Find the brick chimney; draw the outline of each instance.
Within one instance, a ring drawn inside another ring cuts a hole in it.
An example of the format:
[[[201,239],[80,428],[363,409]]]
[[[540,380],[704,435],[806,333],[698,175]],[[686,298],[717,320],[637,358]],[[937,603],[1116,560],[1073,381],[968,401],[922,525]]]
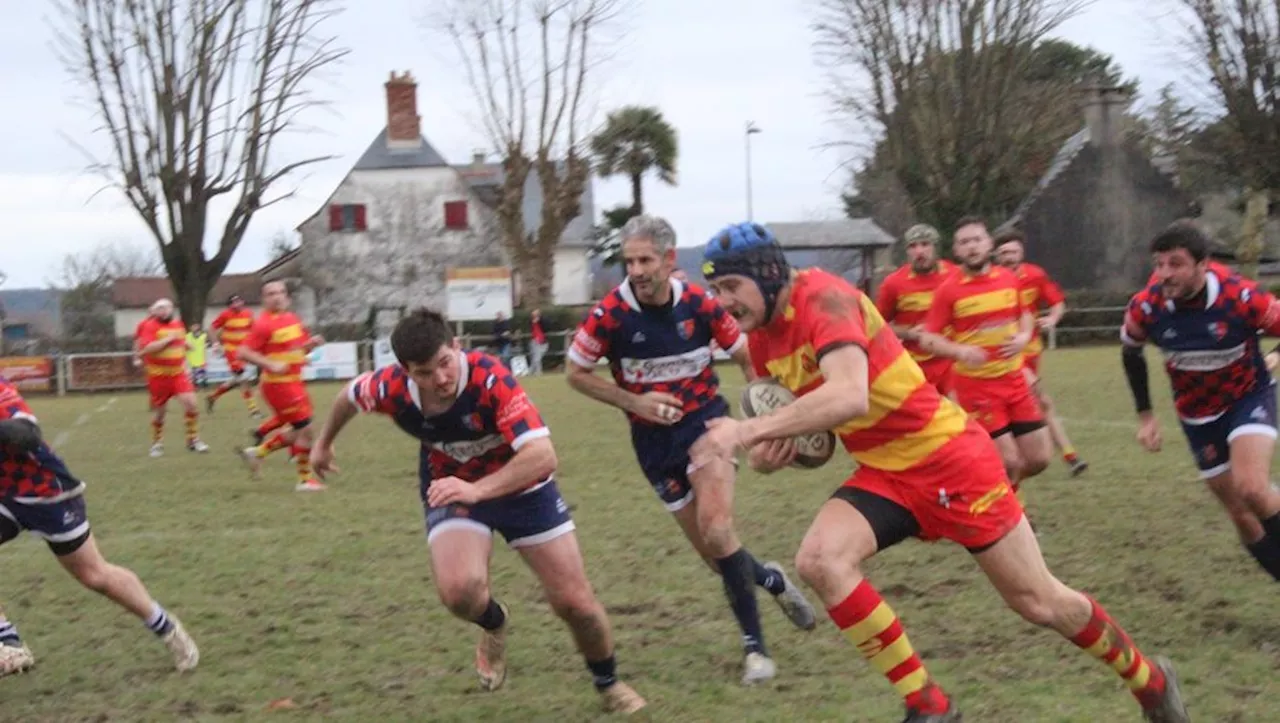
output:
[[[399,75],[392,70],[389,81],[385,85],[387,104],[387,146],[392,149],[413,149],[422,145],[420,118],[417,111],[416,96],[417,85],[409,70]]]
[[[1089,140],[1091,144],[1100,147],[1113,147],[1120,144],[1124,137],[1126,126],[1124,114],[1131,100],[1128,91],[1122,87],[1098,82],[1086,86],[1083,90],[1083,107],[1085,123],[1089,131]]]

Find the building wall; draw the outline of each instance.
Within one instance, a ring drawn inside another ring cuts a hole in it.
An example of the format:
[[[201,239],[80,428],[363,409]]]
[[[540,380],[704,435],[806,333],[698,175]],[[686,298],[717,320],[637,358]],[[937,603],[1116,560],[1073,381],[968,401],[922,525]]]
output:
[[[1118,146],[1111,152],[1091,145],[1084,147],[1066,170],[1043,193],[1026,212],[1018,226],[1027,233],[1027,260],[1042,265],[1064,288],[1115,291],[1135,290],[1150,272],[1148,241],[1163,227],[1186,214],[1189,205],[1183,194],[1132,145]]]
[[[554,253],[553,282],[552,289],[553,303],[558,306],[587,304],[591,302],[591,272],[587,249],[566,247],[556,249]]]
[[[471,196],[465,182],[449,167],[352,171],[335,192],[329,204],[365,204],[368,230],[360,232],[330,232],[327,206],[301,226],[301,279],[307,290],[299,295],[303,306],[309,307],[314,324],[362,323],[375,306],[395,307],[425,305],[443,307],[445,272],[450,265],[465,266],[499,265],[503,262],[492,214]],[[445,229],[444,202],[468,201],[468,230]]]
[[[117,309],[113,312],[115,336],[125,338],[132,338],[139,323],[148,316],[147,308],[131,309]],[[226,307],[221,305],[209,305],[206,310],[203,325],[207,330],[214,320]],[[249,306],[256,316],[261,310],[260,306]]]

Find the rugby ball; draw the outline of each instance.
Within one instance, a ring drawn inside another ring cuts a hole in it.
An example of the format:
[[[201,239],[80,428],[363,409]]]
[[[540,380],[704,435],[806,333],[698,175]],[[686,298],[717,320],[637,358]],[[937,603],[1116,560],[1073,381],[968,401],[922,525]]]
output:
[[[795,395],[782,384],[771,378],[765,378],[748,383],[741,393],[741,405],[743,413],[746,417],[754,417],[768,414],[795,401]],[[811,469],[820,467],[830,460],[834,453],[837,440],[835,435],[829,431],[800,435],[793,438],[797,448],[797,454],[792,466]]]

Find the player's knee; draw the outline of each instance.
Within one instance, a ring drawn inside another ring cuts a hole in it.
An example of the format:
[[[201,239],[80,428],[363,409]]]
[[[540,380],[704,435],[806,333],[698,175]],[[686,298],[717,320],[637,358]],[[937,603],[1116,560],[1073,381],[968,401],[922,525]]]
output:
[[[824,543],[820,536],[804,539],[795,557],[795,567],[800,578],[811,588],[817,591],[832,589],[839,586],[844,579],[858,575],[858,560],[856,555],[833,547]]]
[[[102,594],[110,589],[114,575],[111,564],[104,562],[78,565],[72,569],[72,573],[79,583],[89,590]]]
[[[1048,455],[1039,450],[1037,450],[1026,456],[1020,461],[1021,476],[1025,478],[1039,474],[1049,467],[1049,460]]]
[[[738,546],[732,523],[732,518],[726,514],[718,514],[700,519],[699,527],[706,549],[712,557],[723,557],[733,552]]]
[[[559,592],[549,596],[549,602],[555,614],[571,626],[595,620],[601,613],[601,607],[589,587]]]
[[[1042,590],[1026,589],[1007,596],[1007,604],[1025,620],[1035,625],[1043,627],[1053,627],[1062,613],[1057,596],[1053,595],[1051,590]]]
[[[443,582],[438,587],[438,594],[443,605],[455,615],[467,619],[473,617],[487,602],[488,589],[485,580],[479,576],[469,576]]]

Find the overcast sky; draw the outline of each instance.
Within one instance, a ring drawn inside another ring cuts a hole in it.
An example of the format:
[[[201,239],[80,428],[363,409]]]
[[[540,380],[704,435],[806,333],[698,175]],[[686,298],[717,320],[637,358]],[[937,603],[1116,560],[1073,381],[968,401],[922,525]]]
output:
[[[843,134],[830,123],[822,97],[823,78],[812,57],[805,0],[636,0],[631,33],[601,80],[600,109],[633,103],[658,106],[680,134],[679,187],[646,184],[646,207],[673,220],[683,245],[701,243],[723,224],[746,218],[743,126],[750,119],[763,131],[752,139],[755,220],[790,221],[839,215],[838,193],[846,179],[844,152],[822,148]],[[11,2],[0,27],[0,64],[5,108],[0,158],[0,268],[8,277],[5,289],[43,285],[66,254],[90,249],[101,242],[154,243],[118,194],[84,173],[85,157],[71,141],[97,151],[106,147],[88,115],[69,100],[76,94],[54,51],[45,2]],[[270,237],[293,228],[316,210],[385,123],[384,84],[391,70],[411,70],[419,82],[419,107],[425,136],[451,163],[465,163],[485,142],[471,121],[473,107],[460,70],[451,66],[446,49],[430,51],[427,35],[417,22],[428,0],[361,0],[333,26],[351,52],[325,89],[334,102],[333,113],[310,119],[323,130],[289,144],[296,157],[330,153],[339,156],[296,180],[297,196],[257,215],[228,270],[249,271],[266,262]],[[1155,17],[1162,0],[1103,0],[1061,28],[1058,35],[1115,56],[1127,75],[1139,77],[1145,94],[1186,75],[1167,51],[1170,29]],[[600,209],[625,200],[629,192],[624,182],[596,180],[596,198]]]

